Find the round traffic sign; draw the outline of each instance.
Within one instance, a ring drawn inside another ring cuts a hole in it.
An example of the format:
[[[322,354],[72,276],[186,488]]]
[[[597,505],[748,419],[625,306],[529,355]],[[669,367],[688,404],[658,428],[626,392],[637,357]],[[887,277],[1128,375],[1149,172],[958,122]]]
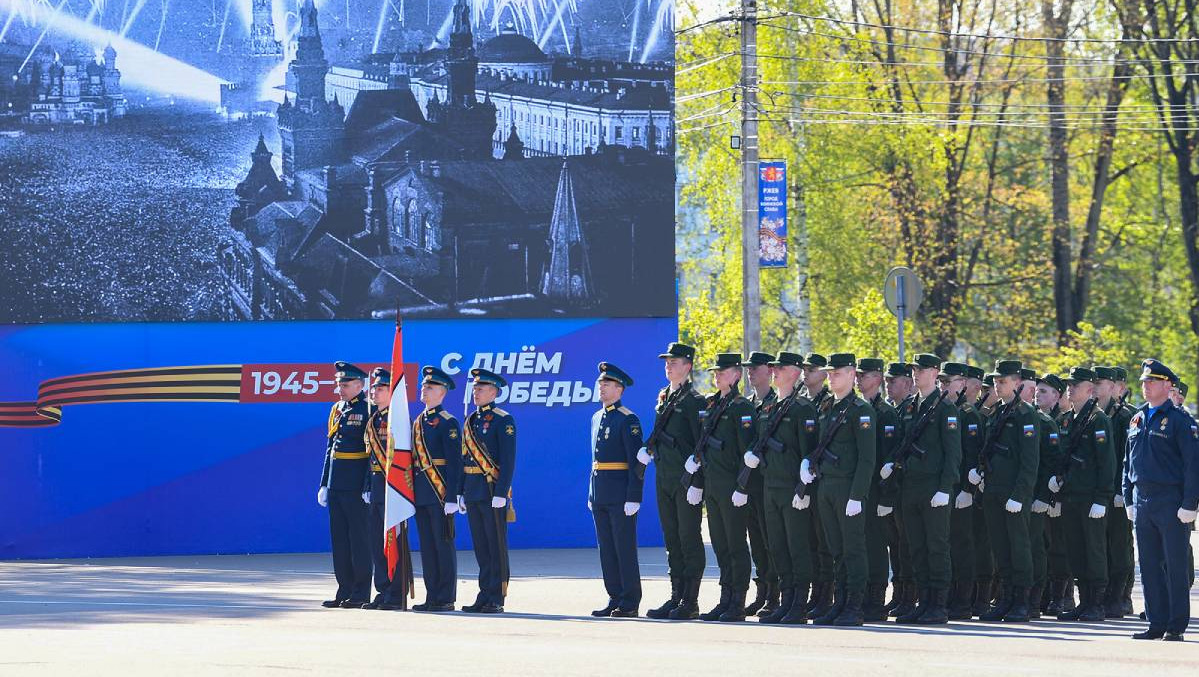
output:
[[[898,317],[900,313],[900,306],[903,306],[903,317],[912,317],[923,300],[923,286],[919,279],[913,271],[906,267],[900,266],[891,269],[887,274],[884,285],[884,299],[889,310]]]

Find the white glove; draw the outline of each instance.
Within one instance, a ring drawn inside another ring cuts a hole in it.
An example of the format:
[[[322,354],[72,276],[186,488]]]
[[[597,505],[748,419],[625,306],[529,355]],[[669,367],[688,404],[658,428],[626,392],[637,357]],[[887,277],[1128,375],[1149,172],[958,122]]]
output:
[[[802,511],[810,506],[811,495],[806,495],[801,499],[797,494],[793,496],[792,505],[794,509]]]
[[[960,491],[955,500],[955,509],[963,509],[971,507],[973,503],[973,495],[965,491]]]
[[[1037,514],[1044,513],[1048,513],[1050,509],[1050,505],[1042,501],[1035,499],[1031,507],[1031,512]]]
[[[1051,505],[1048,511],[1048,516],[1051,518],[1057,518],[1061,516],[1061,504],[1062,503],[1058,502]]]
[[[850,499],[847,503],[845,510],[845,515],[848,517],[852,517],[861,513],[862,507],[861,501]]]
[[[894,469],[894,465],[891,461],[883,465],[879,472],[880,477],[885,480],[892,474]]]
[[[693,455],[689,456],[684,465],[686,471],[690,474],[695,474],[698,470],[700,468],[700,464],[697,458]]]
[[[743,457],[744,465],[752,469],[757,468],[760,464],[760,458],[751,451],[747,451]]]
[[[643,465],[648,466],[652,460],[652,456],[648,452],[647,447],[643,447],[638,450],[636,457],[637,461]]]
[[[362,499],[365,504],[369,505],[371,501],[371,493],[368,491],[361,494]]]
[[[815,479],[815,477],[810,470],[810,464],[809,460],[805,458],[802,462],[800,468],[800,479],[805,484],[811,484]]]
[[[466,514],[467,511],[466,508],[464,496],[458,494],[457,498],[457,502],[458,510],[459,514]]]
[[[491,508],[497,509],[504,508],[507,504],[507,498],[503,496],[493,496],[491,503]]]
[[[948,506],[949,499],[949,495],[944,492],[936,492],[930,500],[930,506],[934,508]]]
[[[700,505],[703,497],[703,489],[696,487],[688,487],[686,495],[686,501],[691,505]]]
[[[1130,522],[1135,522],[1136,512],[1135,506],[1125,505],[1125,510],[1127,518]]]
[[[624,507],[624,514],[627,516],[634,516],[638,512],[640,507],[640,503],[636,502],[625,502]]]
[[[876,506],[876,515],[881,518],[890,515],[893,511],[893,507],[881,505]]]
[[[968,473],[968,481],[973,485],[979,485],[982,481],[982,477],[976,468],[971,468]]]
[[[459,509],[458,503],[455,501],[449,501],[445,503],[444,502],[443,511],[445,515],[452,515],[457,513]]]
[[[1009,498],[1005,505],[1005,509],[1010,513],[1019,513],[1022,509],[1022,504],[1013,500]]]
[[[1051,476],[1048,482],[1048,487],[1052,493],[1058,493],[1062,487],[1061,483],[1056,476]]]
[[[1101,504],[1095,503],[1090,508],[1088,515],[1089,518],[1094,519],[1099,519],[1104,517],[1106,513],[1106,507]]]
[[[1195,521],[1197,516],[1199,516],[1199,511],[1187,510],[1180,507],[1177,512],[1177,516],[1180,521],[1185,524],[1189,524]]]
[[[739,491],[734,491],[732,495],[732,504],[736,507],[742,507],[746,505],[748,501],[748,495]]]
[[[1125,507],[1125,502],[1123,498],[1122,494],[1116,494],[1113,499],[1113,506],[1120,508]]]
[[[588,498],[586,505],[587,505],[587,509],[591,512],[593,512],[593,506],[592,501]]]
[[[322,507],[327,507],[328,497],[328,489],[325,487],[321,487],[318,491],[317,500],[318,504]]]

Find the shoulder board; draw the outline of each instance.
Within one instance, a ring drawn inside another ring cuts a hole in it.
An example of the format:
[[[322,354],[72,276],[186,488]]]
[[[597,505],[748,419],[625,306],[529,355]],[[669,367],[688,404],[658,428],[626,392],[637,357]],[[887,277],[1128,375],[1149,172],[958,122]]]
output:
[[[341,403],[340,401],[338,402],[334,402],[331,406],[331,412],[335,412],[338,411],[338,408]]]
[[[627,415],[631,415],[634,413],[626,407],[622,406],[617,409],[620,413]]]
[[[447,420],[451,420],[455,417],[447,411],[443,409],[440,413],[439,411],[441,417]]]
[[[509,412],[500,408],[496,407],[497,408],[493,408],[493,412],[498,416],[510,416]]]

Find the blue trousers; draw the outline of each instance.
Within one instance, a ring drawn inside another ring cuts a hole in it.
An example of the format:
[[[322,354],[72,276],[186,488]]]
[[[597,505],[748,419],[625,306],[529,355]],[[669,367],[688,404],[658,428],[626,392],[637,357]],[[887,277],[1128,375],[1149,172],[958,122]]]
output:
[[[503,606],[507,588],[508,554],[506,549],[502,547],[500,539],[500,528],[506,537],[507,524],[504,518],[505,512],[492,508],[490,499],[483,501],[467,501],[467,513],[475,556],[479,569],[479,592],[476,602],[490,602],[498,606]]]
[[[361,491],[329,490],[328,495],[328,508],[330,520],[330,534],[335,578],[338,584],[336,599],[370,602],[372,565],[368,532],[368,507],[361,499]]]
[[[609,598],[617,603],[621,609],[638,609],[642,594],[636,538],[636,516],[625,516],[622,503],[592,505],[592,507],[604,584]]]
[[[415,518],[419,537],[422,575],[426,590],[426,603],[441,605],[454,604],[456,600],[457,576],[457,564],[455,544],[447,539],[447,520],[455,518],[445,516],[442,505],[417,506]]]
[[[1173,487],[1144,491],[1138,486],[1134,494],[1136,511],[1134,524],[1147,618],[1150,629],[1181,633],[1186,630],[1190,614],[1189,583],[1190,577],[1188,552],[1190,528],[1177,518],[1177,511],[1181,504],[1181,492]]]

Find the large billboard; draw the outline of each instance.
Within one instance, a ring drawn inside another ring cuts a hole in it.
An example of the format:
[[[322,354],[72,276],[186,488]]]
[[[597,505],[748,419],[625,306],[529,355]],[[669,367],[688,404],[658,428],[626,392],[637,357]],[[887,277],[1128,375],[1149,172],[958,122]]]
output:
[[[367,367],[387,361],[396,313],[404,318],[406,368],[441,365],[459,382],[450,411],[463,416],[469,368],[486,365],[510,379],[500,399],[519,424],[513,547],[581,546],[595,543],[586,497],[591,461],[589,421],[598,404],[594,383],[599,360],[615,361],[637,380],[624,402],[648,423],[662,374],[656,355],[676,334],[672,0],[504,0],[222,0],[182,3],[0,0],[0,374],[0,452],[0,558],[310,551],[329,549],[326,516],[316,501],[336,359]],[[653,519],[639,523],[644,544],[660,543]],[[646,491],[646,515],[654,515],[653,491]]]

